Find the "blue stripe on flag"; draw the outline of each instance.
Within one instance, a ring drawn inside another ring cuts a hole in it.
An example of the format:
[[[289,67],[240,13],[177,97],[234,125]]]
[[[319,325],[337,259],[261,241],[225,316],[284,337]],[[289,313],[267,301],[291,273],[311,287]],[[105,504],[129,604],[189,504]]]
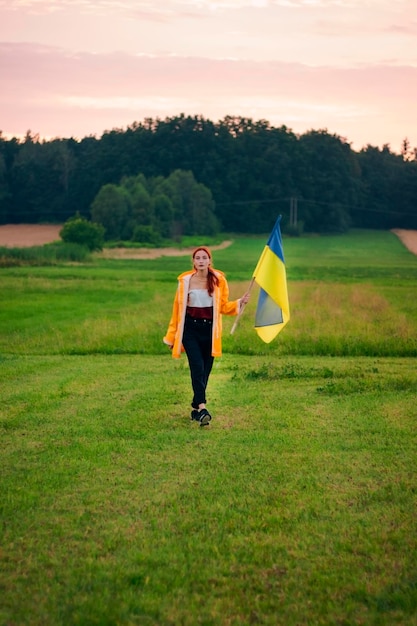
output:
[[[285,264],[281,234],[280,230],[280,226],[281,216],[279,216],[272,231],[268,240],[267,245],[281,260]]]

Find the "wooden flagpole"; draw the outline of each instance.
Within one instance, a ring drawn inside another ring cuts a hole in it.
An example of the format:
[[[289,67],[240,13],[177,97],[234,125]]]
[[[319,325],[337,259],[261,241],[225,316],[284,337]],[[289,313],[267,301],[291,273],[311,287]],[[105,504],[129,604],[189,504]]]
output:
[[[243,303],[241,307],[239,313],[236,318],[229,334],[233,334],[238,324],[239,320],[243,313],[247,303]],[[255,277],[253,277],[249,286],[247,293],[251,293],[250,292],[252,288],[255,280]]]

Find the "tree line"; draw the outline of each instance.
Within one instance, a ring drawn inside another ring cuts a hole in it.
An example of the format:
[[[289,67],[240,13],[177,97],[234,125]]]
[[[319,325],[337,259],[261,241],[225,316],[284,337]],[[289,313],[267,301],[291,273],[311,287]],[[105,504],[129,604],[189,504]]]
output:
[[[346,139],[322,129],[296,134],[286,126],[274,127],[268,121],[228,116],[215,123],[201,116],[180,115],[162,120],[149,118],[128,127],[104,132],[100,138],[89,136],[82,139],[64,138],[43,141],[29,131],[23,140],[0,138],[0,223],[17,223],[64,222],[76,213],[87,219],[111,222],[118,236],[133,239],[156,234],[165,237],[175,237],[184,234],[208,234],[220,230],[241,233],[262,233],[270,230],[278,214],[283,215],[283,229],[288,231],[325,232],[342,232],[351,227],[386,229],[395,227],[417,229],[417,150],[404,138],[399,155],[386,144],[381,148],[369,145],[355,152]]]

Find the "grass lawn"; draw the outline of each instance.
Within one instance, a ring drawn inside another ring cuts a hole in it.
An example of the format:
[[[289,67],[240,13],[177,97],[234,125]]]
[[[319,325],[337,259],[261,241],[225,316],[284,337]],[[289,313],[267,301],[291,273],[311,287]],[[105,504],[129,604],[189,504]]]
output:
[[[1,489],[0,618],[1,626],[134,625],[347,625],[417,625],[416,505],[417,395],[415,286],[417,261],[390,233],[354,233],[341,237],[284,240],[292,319],[273,344],[262,344],[252,329],[256,292],[233,337],[229,333],[233,319],[225,319],[224,357],[216,359],[208,391],[214,422],[203,430],[189,420],[190,384],[186,360],[174,361],[161,342],[169,317],[177,274],[190,265],[187,258],[137,262],[103,261],[76,266],[3,268],[0,278]],[[227,272],[233,297],[245,289],[265,240],[243,239],[215,255],[216,265]]]

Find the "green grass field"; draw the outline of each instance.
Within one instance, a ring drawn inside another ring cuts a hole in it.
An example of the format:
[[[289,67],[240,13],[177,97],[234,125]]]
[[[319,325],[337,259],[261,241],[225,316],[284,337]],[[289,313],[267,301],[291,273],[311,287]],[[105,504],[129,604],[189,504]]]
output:
[[[103,261],[45,267],[13,267],[0,269],[0,404],[1,464],[0,622],[1,626],[128,626],[349,625],[382,626],[417,624],[417,452],[417,260],[391,233],[358,231],[342,236],[284,239],[292,320],[272,344],[262,344],[253,329],[256,289],[234,335],[229,335],[234,318],[224,318],[224,357],[216,359],[209,387],[209,405],[214,417],[211,425],[203,430],[189,420],[190,384],[186,360],[174,361],[162,340],[170,314],[178,274],[191,266],[188,257],[171,257],[148,261]],[[245,292],[266,238],[236,238],[232,246],[214,254],[215,265],[227,273],[233,298]]]

